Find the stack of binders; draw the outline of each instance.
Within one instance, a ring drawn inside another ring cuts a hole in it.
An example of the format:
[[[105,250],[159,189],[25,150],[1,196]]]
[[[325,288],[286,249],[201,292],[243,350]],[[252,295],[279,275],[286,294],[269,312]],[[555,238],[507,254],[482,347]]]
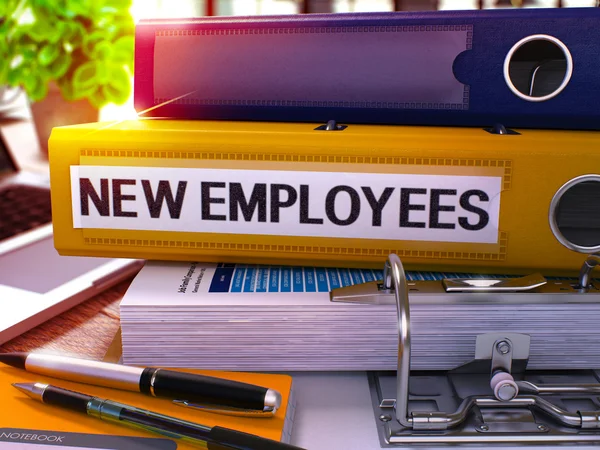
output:
[[[370,280],[392,252],[411,270],[483,273],[577,275],[586,255],[600,251],[600,77],[600,60],[593,49],[600,23],[600,8],[404,13],[378,13],[140,21],[136,30],[135,99],[139,120],[56,128],[49,140],[55,244],[61,254],[152,259],[135,280],[121,304],[123,353],[125,363],[244,370],[355,370],[396,368],[398,321],[393,306],[331,304],[328,292],[342,283],[318,284],[319,273],[348,273],[348,285]],[[470,361],[476,336],[488,330],[528,333],[532,336],[532,368],[600,367],[600,352],[588,344],[596,338],[600,307],[585,302],[555,306],[446,302],[446,295],[431,302],[414,301],[414,369],[447,369]],[[270,289],[273,273],[283,271],[301,271],[297,289],[277,278],[277,289]],[[367,272],[342,272],[348,268],[368,268]],[[216,264],[231,271],[216,272]]]

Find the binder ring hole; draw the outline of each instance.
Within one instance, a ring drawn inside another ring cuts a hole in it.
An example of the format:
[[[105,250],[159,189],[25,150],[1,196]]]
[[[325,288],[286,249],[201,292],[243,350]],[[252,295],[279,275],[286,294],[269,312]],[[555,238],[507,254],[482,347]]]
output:
[[[551,230],[560,243],[572,250],[583,253],[595,253],[600,251],[600,175],[585,175],[572,179],[561,187],[556,193],[552,199],[549,212],[549,219]]]
[[[515,44],[508,53],[504,62],[504,78],[511,91],[519,97],[527,101],[538,102],[549,100],[559,94],[569,83],[573,69],[572,57],[566,45],[553,36],[539,34],[526,37]]]

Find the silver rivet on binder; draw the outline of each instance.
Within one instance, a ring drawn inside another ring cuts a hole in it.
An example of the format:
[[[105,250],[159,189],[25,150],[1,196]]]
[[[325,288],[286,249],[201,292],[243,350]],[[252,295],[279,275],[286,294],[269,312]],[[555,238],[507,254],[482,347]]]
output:
[[[489,128],[488,128],[483,129],[491,134],[504,135],[519,135],[521,134],[511,129],[507,129],[503,124],[498,123],[493,125],[493,126]]]
[[[478,335],[475,344],[473,361],[448,371],[430,371],[426,373],[411,373],[410,369],[413,353],[411,337],[411,315],[408,284],[400,258],[392,253],[386,262],[382,280],[332,290],[330,300],[378,304],[395,303],[398,323],[398,360],[396,374],[373,372],[369,374],[372,402],[380,436],[384,444],[408,446],[419,444],[452,445],[463,443],[520,444],[548,446],[554,443],[600,443],[600,404],[598,399],[600,374],[593,370],[564,372],[527,370],[531,339],[529,335],[511,330],[500,330]],[[447,297],[447,304],[475,305],[482,302],[523,303],[532,299],[548,306],[573,302],[600,302],[600,295],[593,281],[594,289],[583,291],[569,281],[549,283],[540,275],[518,279],[516,283],[496,286],[498,280],[491,279],[480,284],[474,292],[465,280],[448,284],[452,287],[464,286],[464,291],[448,290],[441,281],[419,281],[411,282],[416,301],[431,301],[431,294]],[[381,417],[389,415],[390,407],[394,409],[393,420],[385,421]],[[594,267],[600,260],[591,257],[588,266]]]
[[[334,120],[330,120],[325,124],[317,127],[315,130],[330,131],[341,131],[347,128],[347,126],[345,125],[340,125]]]
[[[511,348],[509,343],[507,341],[503,340],[502,339],[496,346],[497,350],[503,355],[504,355],[508,354]]]

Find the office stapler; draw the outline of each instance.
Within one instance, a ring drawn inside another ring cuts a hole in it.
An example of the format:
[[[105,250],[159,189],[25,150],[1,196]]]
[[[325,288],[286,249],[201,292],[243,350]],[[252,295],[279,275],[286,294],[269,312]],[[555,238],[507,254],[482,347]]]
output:
[[[467,302],[473,305],[489,302],[535,303],[549,309],[558,304],[588,302],[600,302],[600,284],[591,278],[591,272],[600,262],[600,255],[589,255],[583,265],[578,280],[562,281],[548,280],[538,275],[507,279],[454,279],[408,282],[398,255],[390,254],[385,264],[383,280],[336,289],[331,292],[331,301],[380,304],[395,303],[397,308],[399,337],[397,372],[370,372],[368,377],[373,409],[381,445],[385,447],[441,447],[460,444],[513,445],[536,445],[544,447],[559,445],[599,445],[600,438],[600,368],[594,367],[584,370],[528,370],[530,351],[534,343],[530,335],[510,329],[477,335],[473,360],[450,370],[411,371],[411,337],[410,302],[422,297],[444,295],[448,302]],[[560,329],[547,339],[560,340]]]

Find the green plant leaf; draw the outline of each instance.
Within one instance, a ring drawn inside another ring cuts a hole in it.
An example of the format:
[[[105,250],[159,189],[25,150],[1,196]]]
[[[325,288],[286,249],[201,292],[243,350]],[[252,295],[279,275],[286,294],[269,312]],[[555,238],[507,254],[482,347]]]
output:
[[[120,66],[113,66],[111,72],[110,78],[108,83],[114,88],[122,92],[125,92],[128,96],[131,86],[131,78],[128,72],[124,67]]]
[[[70,21],[66,21],[62,18],[53,21],[53,27],[55,31],[55,33],[57,37],[56,42],[60,43],[60,41],[63,41],[65,36],[68,32],[70,28]]]
[[[38,61],[41,66],[47,66],[54,62],[58,57],[60,53],[60,50],[58,46],[50,44],[47,44],[40,50],[37,56]]]
[[[7,77],[6,79],[8,84],[13,87],[24,85],[29,76],[28,75],[27,70],[20,66],[8,71]]]
[[[113,51],[112,60],[116,63],[125,63],[131,65],[133,61],[134,51],[134,36],[123,36],[116,41],[113,45]]]
[[[29,98],[33,101],[39,101],[43,99],[47,96],[48,90],[48,85],[46,81],[38,79],[33,89],[28,90],[28,94]]]
[[[119,13],[120,9],[116,6],[108,4],[103,4],[105,5],[101,5],[97,12],[98,13],[102,15],[115,15]]]
[[[106,105],[108,102],[103,93],[100,89],[93,93],[90,97],[89,95],[88,99],[90,102],[95,108],[99,109]]]
[[[106,0],[105,3],[107,4],[115,7],[122,11],[125,10],[125,11],[129,10],[132,5],[132,0]]]
[[[52,10],[56,5],[56,1],[54,0],[30,0],[30,3],[33,8],[37,10]]]
[[[98,43],[105,40],[104,34],[101,30],[97,30],[87,35],[85,35],[82,44],[82,49],[86,56],[93,58],[94,49]]]
[[[91,52],[90,58],[94,60],[104,60],[108,61],[112,59],[113,50],[112,46],[110,42],[106,40],[102,40],[97,43],[94,47]]]
[[[74,17],[78,16],[89,17],[93,11],[93,5],[96,0],[65,0],[65,10],[69,11],[72,16]]]
[[[83,42],[86,31],[84,27],[81,23],[74,21],[67,23],[65,33],[63,37],[63,41],[68,44],[73,48],[77,48],[81,46]]]
[[[0,38],[0,85],[5,84],[6,77],[10,66],[9,63],[10,63],[9,58],[3,55],[8,55],[8,47],[1,37]]]
[[[110,66],[106,64],[99,62],[96,65],[96,80],[99,85],[102,85],[108,83],[111,75]]]
[[[63,1],[58,5],[56,7],[56,13],[62,17],[69,20],[74,20],[77,16],[79,13],[78,11],[72,8],[69,1]]]
[[[50,65],[48,68],[48,73],[50,77],[56,80],[63,76],[68,70],[71,64],[72,60],[70,53],[61,53]]]
[[[73,98],[78,99],[91,96],[99,87],[97,76],[98,71],[96,63],[92,61],[88,61],[77,68],[73,74],[72,84]]]
[[[39,78],[33,73],[29,72],[26,76],[22,78],[22,83],[23,87],[28,94],[32,97],[34,96],[32,95],[35,91],[39,82]]]
[[[46,78],[38,71],[28,70],[24,70],[20,76],[21,86],[25,91],[30,99],[33,101],[37,101],[43,99],[47,95],[47,91],[48,87]]]
[[[9,65],[8,66],[8,61],[4,58],[0,58],[0,85],[2,85],[6,83],[6,81],[5,81],[7,77]]]
[[[102,92],[108,103],[112,102],[116,104],[120,104],[124,103],[122,92],[118,90],[107,84],[107,85],[102,86]],[[127,100],[127,98],[124,99]]]
[[[113,67],[108,83],[102,86],[103,93],[107,101],[117,104],[124,104],[128,99],[131,92],[131,78],[126,70],[121,67]]]
[[[92,61],[88,61],[80,66],[76,69],[73,75],[73,84],[76,89],[80,88],[84,88],[93,84],[96,84],[96,71],[97,73],[96,64]]]
[[[114,18],[114,23],[118,24],[121,31],[121,35],[133,35],[135,30],[135,23],[132,16],[128,12],[127,14],[123,14]]]
[[[99,90],[99,85],[95,83],[94,84],[90,84],[86,86],[79,86],[74,84],[72,85],[73,93],[73,100],[77,100],[85,98],[88,98],[93,95],[95,91]]]
[[[33,40],[40,43],[47,41],[53,43],[55,43],[59,41],[61,37],[61,30],[56,25],[56,20],[51,17],[36,17],[35,22],[28,27],[27,34]]]
[[[13,50],[13,54],[17,55],[22,57],[20,65],[23,64],[32,64],[36,63],[38,50],[36,44],[25,44],[16,46]]]
[[[5,18],[11,16],[16,10],[19,4],[19,0],[4,0],[0,2],[0,18]]]
[[[111,20],[107,23],[102,25],[104,33],[105,33],[105,39],[109,41],[113,41],[119,34],[121,32],[121,28],[118,23],[117,23],[112,20]],[[96,25],[100,26],[100,24]]]
[[[58,84],[64,97],[71,100],[87,97],[98,107],[109,101],[121,102],[127,99],[131,90],[131,73],[133,69],[134,23],[130,14],[131,0],[0,0],[0,83],[23,87],[32,99],[39,99],[46,95],[50,79]]]
[[[69,101],[75,101],[72,82],[71,78],[65,77],[57,81],[57,85],[58,85],[62,95],[65,100]]]

